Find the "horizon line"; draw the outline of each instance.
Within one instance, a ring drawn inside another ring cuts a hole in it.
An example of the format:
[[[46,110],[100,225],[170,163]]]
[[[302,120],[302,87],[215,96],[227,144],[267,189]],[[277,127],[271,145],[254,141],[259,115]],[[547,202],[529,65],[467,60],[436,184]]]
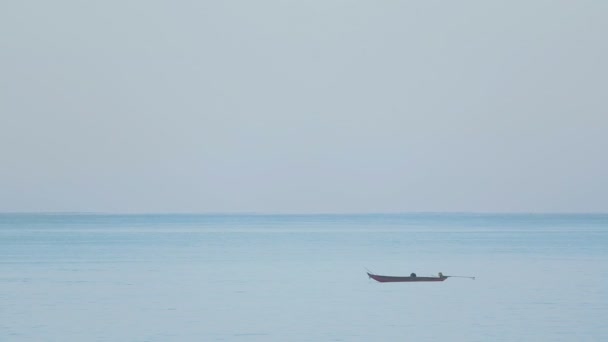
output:
[[[608,215],[608,212],[603,212],[591,211],[587,212],[579,211],[566,212],[534,211],[398,211],[376,212],[275,212],[253,211],[244,211],[198,212],[173,212],[169,211],[163,212],[141,212],[137,211],[129,212],[101,211],[0,211],[0,215],[13,214],[25,215],[29,214],[52,215],[144,215],[223,215],[227,216],[232,215],[236,216],[240,215],[263,216],[267,215],[278,216],[311,216],[326,215],[330,216],[351,215],[395,215],[418,214],[458,214],[481,215]]]

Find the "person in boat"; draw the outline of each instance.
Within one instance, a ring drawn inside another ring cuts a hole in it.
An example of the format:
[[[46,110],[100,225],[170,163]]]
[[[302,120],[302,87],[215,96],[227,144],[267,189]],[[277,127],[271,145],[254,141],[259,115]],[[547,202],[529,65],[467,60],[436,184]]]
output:
[[[442,273],[443,272],[439,272],[438,274],[439,278],[443,278],[444,277]]]
[[[411,272],[410,277],[415,278],[417,276],[416,273],[412,273]]]

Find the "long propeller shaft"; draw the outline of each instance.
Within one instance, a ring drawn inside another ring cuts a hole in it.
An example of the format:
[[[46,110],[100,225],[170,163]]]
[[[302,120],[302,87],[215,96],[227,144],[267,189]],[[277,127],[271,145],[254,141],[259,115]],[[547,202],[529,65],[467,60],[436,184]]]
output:
[[[475,277],[467,276],[447,276],[449,277],[453,277],[466,278],[470,279],[475,280]]]

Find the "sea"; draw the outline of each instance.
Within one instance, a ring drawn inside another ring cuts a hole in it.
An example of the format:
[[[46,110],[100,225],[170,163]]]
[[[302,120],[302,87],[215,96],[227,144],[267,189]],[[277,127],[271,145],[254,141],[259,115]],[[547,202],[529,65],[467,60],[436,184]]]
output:
[[[180,214],[126,215],[80,213],[0,214],[0,341],[416,341],[608,341],[608,214],[493,214],[447,213],[275,215],[257,214]],[[367,270],[380,275],[437,275],[470,276],[476,279],[453,277],[443,282],[411,283],[379,283],[367,277]]]

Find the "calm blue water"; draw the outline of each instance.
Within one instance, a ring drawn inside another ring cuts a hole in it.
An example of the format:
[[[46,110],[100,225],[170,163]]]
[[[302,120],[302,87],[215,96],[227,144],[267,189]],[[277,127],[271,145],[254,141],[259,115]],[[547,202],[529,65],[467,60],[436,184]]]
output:
[[[523,215],[425,214],[375,215],[180,215],[0,214],[0,341],[381,341],[385,340],[516,341],[608,341],[608,215]],[[365,268],[386,275],[437,274],[477,276],[476,280],[452,278],[442,283],[380,284],[367,279]]]

